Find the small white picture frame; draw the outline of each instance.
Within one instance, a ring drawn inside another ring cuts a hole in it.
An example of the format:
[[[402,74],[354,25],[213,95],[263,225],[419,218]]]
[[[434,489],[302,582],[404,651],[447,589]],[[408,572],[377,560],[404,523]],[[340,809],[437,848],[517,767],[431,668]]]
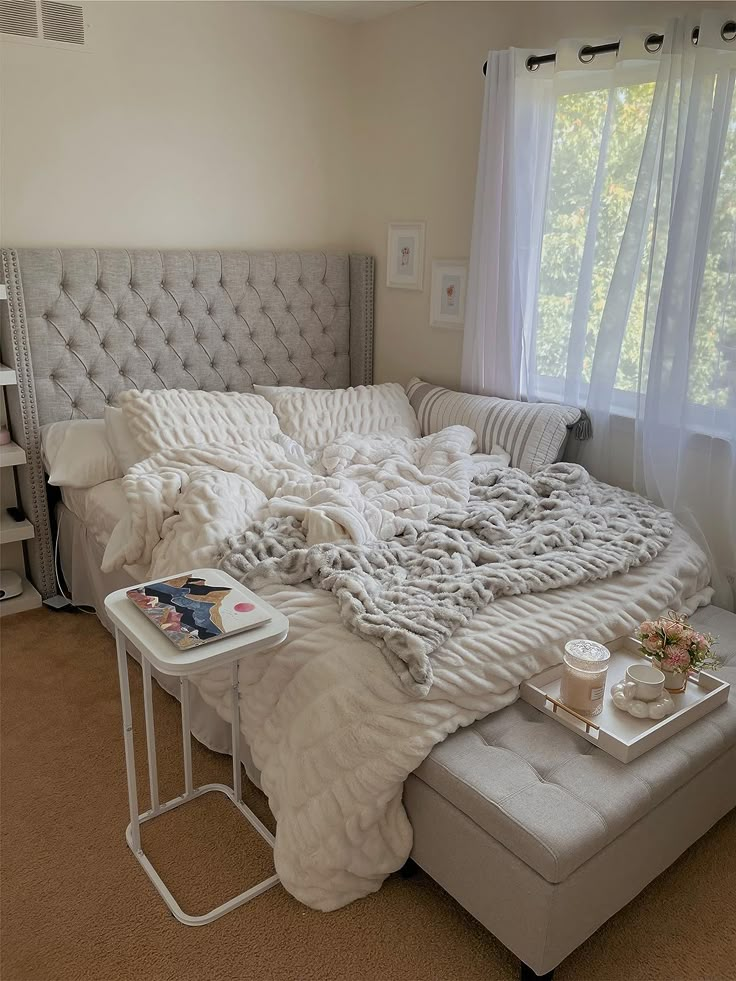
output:
[[[399,288],[422,291],[423,287],[425,222],[393,222],[388,225],[387,264],[387,276],[386,285],[390,288]]]
[[[434,327],[463,329],[465,316],[465,305],[468,270],[468,260],[432,260],[432,271],[430,317],[430,325]]]

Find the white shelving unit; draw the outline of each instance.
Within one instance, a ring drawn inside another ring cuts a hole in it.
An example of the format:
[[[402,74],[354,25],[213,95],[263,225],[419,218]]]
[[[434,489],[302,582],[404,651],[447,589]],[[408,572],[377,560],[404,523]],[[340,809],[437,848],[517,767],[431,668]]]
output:
[[[25,464],[26,460],[25,451],[15,443],[11,441],[10,443],[0,444],[0,468],[17,466]]]
[[[17,596],[0,601],[0,617],[33,609],[41,605],[41,597],[35,588],[24,576],[25,567],[22,542],[33,538],[35,534],[33,524],[26,519],[15,521],[7,512],[7,508],[16,503],[15,484],[7,470],[26,463],[26,452],[15,443],[0,444],[0,475],[2,491],[2,500],[0,504],[0,568],[16,571],[22,578],[22,592]],[[7,425],[7,415],[3,388],[17,384],[16,372],[0,362],[0,386],[3,390],[0,404],[3,425]],[[0,301],[7,300],[7,292],[4,284],[0,284]]]
[[[22,580],[23,587],[22,591],[19,595],[0,601],[0,617],[23,612],[39,607],[41,604],[41,599],[40,595],[32,584],[24,578]]]
[[[0,545],[4,545],[25,540],[32,539],[35,534],[34,526],[26,519],[20,522],[13,520],[6,512],[0,516]]]

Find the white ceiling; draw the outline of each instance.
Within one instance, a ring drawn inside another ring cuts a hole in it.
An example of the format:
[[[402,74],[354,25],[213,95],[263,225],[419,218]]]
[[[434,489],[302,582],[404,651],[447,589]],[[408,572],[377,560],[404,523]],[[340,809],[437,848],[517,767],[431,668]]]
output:
[[[394,12],[400,9],[417,5],[422,0],[270,0],[281,4],[285,7],[307,13],[353,23],[375,19]]]

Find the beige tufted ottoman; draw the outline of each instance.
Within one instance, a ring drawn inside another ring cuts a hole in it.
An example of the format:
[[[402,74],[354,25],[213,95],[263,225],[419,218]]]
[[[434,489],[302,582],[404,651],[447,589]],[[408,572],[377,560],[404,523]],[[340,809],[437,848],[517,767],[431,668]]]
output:
[[[415,834],[412,858],[523,961],[522,976],[545,975],[679,856],[736,804],[736,662],[718,672],[733,685],[728,702],[633,762],[624,765],[522,701],[457,732],[438,745],[406,783],[404,800]],[[699,625],[721,635],[723,651],[736,649],[736,616],[709,608],[711,621]]]

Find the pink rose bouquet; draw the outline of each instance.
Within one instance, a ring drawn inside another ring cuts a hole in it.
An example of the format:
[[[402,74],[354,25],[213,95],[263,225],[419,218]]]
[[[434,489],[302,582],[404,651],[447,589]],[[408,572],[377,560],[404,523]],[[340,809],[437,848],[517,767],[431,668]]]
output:
[[[703,667],[716,665],[720,662],[710,651],[716,639],[711,635],[700,633],[688,623],[687,616],[670,612],[654,621],[643,621],[636,636],[641,645],[641,652],[646,656],[658,662],[662,670],[670,672],[683,673]]]

